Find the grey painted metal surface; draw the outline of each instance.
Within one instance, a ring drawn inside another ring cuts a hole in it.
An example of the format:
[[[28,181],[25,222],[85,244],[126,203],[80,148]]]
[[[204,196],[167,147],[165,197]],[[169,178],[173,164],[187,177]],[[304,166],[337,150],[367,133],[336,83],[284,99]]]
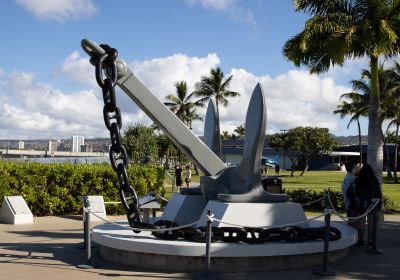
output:
[[[208,200],[220,200],[232,202],[283,202],[288,200],[287,196],[282,194],[270,194],[263,189],[261,183],[261,153],[265,135],[266,118],[265,99],[260,84],[255,87],[246,116],[246,135],[243,158],[239,166],[233,167],[227,167],[220,159],[219,119],[213,104],[209,105],[207,112],[205,134],[205,140],[206,144],[202,141],[184,124],[155,96],[138,80],[123,61],[117,60],[118,79],[117,84],[170,138],[178,148],[190,158],[206,174],[201,179],[200,183],[203,195]],[[104,53],[102,48],[90,40],[84,39],[81,44],[83,49],[93,58]]]
[[[220,200],[230,202],[284,202],[288,200],[288,196],[281,194],[271,194],[265,191],[261,184],[261,159],[262,147],[264,142],[266,125],[266,108],[264,95],[260,84],[257,84],[253,92],[249,105],[246,117],[245,128],[246,133],[244,143],[243,158],[238,166],[228,168],[216,176],[203,176],[200,181],[203,193],[207,200]]]
[[[178,119],[174,113],[170,110],[155,96],[134,76],[132,72],[128,69],[127,74],[118,80],[117,83],[120,87],[171,139],[177,147],[199,166],[202,171],[207,175],[215,175],[224,169],[225,165],[218,156],[213,153],[185,124]]]
[[[205,119],[204,130],[204,142],[217,156],[221,158],[221,147],[220,134],[219,117],[216,112],[216,107],[215,102],[211,99],[208,105],[208,106]]]
[[[127,66],[125,62],[118,60],[117,65],[118,79],[117,84],[170,138],[179,149],[189,157],[192,161],[196,163],[203,172],[207,175],[213,175],[217,174],[225,168],[225,164],[220,159],[217,155],[216,155],[182,122],[155,96],[138,80]],[[105,52],[101,47],[87,39],[82,40],[82,48],[91,56],[100,55]]]

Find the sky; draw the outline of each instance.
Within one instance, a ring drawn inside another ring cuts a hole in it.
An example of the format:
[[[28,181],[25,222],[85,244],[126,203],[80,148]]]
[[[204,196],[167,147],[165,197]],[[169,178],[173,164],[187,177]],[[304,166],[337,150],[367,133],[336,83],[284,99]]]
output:
[[[233,132],[235,128],[244,123],[251,94],[257,83],[261,84],[265,95],[267,108],[267,134],[275,133],[298,126],[324,127],[337,136],[357,135],[356,123],[347,128],[349,118],[342,119],[332,113],[338,104],[340,95],[351,91],[350,80],[360,78],[361,69],[368,67],[366,59],[358,59],[346,62],[342,67],[336,67],[321,75],[310,75],[306,68],[297,68],[282,55],[282,47],[288,39],[302,31],[308,15],[295,12],[291,0],[151,0],[141,1],[121,0],[115,1],[97,0],[9,0],[0,2],[0,129],[0,139],[49,139],[69,138],[73,135],[82,135],[86,138],[109,137],[102,116],[103,101],[101,91],[95,80],[94,68],[89,62],[89,58],[80,47],[81,40],[87,38],[100,44],[104,43],[118,49],[119,59],[126,61],[133,73],[163,102],[168,94],[175,94],[174,84],[185,79],[189,92],[193,91],[195,83],[208,74],[212,68],[221,67],[226,77],[233,75],[230,89],[240,93],[240,97],[230,99],[228,106],[220,108],[220,119],[221,131]],[[117,90],[117,102],[122,110],[123,130],[130,124],[140,123],[151,125],[151,120],[122,91]],[[196,120],[193,124],[193,132],[202,136],[204,123]],[[362,134],[367,135],[367,127],[365,119],[362,123]],[[197,112],[204,118],[205,108]]]

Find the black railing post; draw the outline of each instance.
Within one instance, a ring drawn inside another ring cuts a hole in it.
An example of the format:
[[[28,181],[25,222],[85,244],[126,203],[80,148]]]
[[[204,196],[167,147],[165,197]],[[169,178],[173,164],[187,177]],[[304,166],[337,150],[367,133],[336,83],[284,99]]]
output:
[[[206,249],[205,260],[204,271],[201,275],[197,275],[192,279],[197,280],[217,280],[219,279],[217,275],[214,275],[210,273],[211,260],[211,252],[212,232],[212,213],[209,209],[207,212],[207,217],[206,238]]]
[[[91,247],[90,224],[90,202],[88,197],[84,197],[84,209],[83,213],[84,225],[84,240],[85,244],[84,244],[86,251],[85,249],[86,255],[86,264],[81,264],[76,266],[79,268],[84,269],[91,269],[93,268],[92,264]]]
[[[330,238],[330,229],[331,215],[333,211],[332,208],[328,205],[329,201],[329,193],[325,193],[325,203],[326,207],[325,212],[325,231],[324,242],[323,263],[322,268],[315,268],[311,271],[315,274],[321,276],[332,276],[336,275],[336,271],[328,269],[327,265],[328,263],[329,244]]]
[[[210,219],[212,214],[210,210],[208,210],[207,213],[207,223],[206,242],[206,255],[205,272],[207,273],[209,272],[211,260],[211,255],[210,248],[211,250],[212,228],[212,220]]]

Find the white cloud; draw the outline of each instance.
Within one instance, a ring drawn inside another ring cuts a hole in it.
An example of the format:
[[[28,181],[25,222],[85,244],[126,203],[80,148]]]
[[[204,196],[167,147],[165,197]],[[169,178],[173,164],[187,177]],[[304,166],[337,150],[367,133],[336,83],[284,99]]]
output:
[[[220,108],[221,131],[226,130],[232,133],[235,128],[244,122],[250,97],[256,84],[260,82],[264,90],[267,106],[267,129],[269,133],[302,125],[303,126],[328,127],[332,133],[338,132],[338,117],[332,114],[339,101],[339,96],[350,89],[336,84],[332,78],[312,75],[305,71],[293,70],[274,78],[267,76],[256,76],[243,69],[232,69],[229,73],[225,73],[226,77],[233,75],[231,89],[240,92],[242,96],[229,100],[229,106]],[[193,58],[182,55],[176,55],[165,58],[160,58],[143,62],[133,62],[130,66],[141,81],[162,101],[167,94],[174,93],[174,83],[179,80],[186,80],[188,84],[188,91],[191,92],[194,88],[194,84],[199,81],[201,76],[208,75],[210,68],[214,68],[220,63],[217,54],[211,54],[203,58]],[[204,123],[195,121],[193,129],[196,134],[202,134]],[[205,109],[200,109],[199,113],[204,117]]]
[[[0,66],[0,76],[2,76],[6,73],[5,72]]]
[[[80,57],[78,50],[72,53],[65,59],[63,64],[57,74],[67,75],[75,83],[76,83],[92,87],[98,86],[94,75],[94,67],[90,63],[88,57]]]
[[[336,107],[340,94],[347,90],[344,87],[335,85],[334,81],[329,78],[321,78],[304,71],[292,70],[285,74],[272,78],[268,76],[255,76],[242,69],[233,69],[230,74],[233,78],[231,85],[231,89],[242,93],[239,98],[231,99],[228,107],[220,109],[221,115],[221,130],[227,130],[232,133],[235,128],[244,122],[250,97],[256,84],[260,81],[265,95],[267,107],[267,133],[275,133],[282,129],[288,129],[299,126],[328,127],[332,133],[338,129],[337,119],[332,112]]]
[[[32,73],[19,72],[15,71],[0,81],[0,90],[3,94],[0,98],[1,103],[0,108],[0,125],[2,129],[0,133],[0,138],[25,138],[64,137],[68,137],[73,134],[84,134],[87,136],[93,136],[104,135],[104,125],[102,119],[98,117],[102,115],[102,102],[98,97],[93,90],[74,92],[67,94],[50,86],[42,84],[37,81]]]
[[[130,66],[135,75],[155,94],[162,100],[167,95],[175,92],[174,83],[177,81],[186,80],[189,92],[193,91],[195,83],[199,80],[201,76],[208,75],[211,68],[213,68],[220,63],[220,59],[214,52],[204,57],[188,57],[187,55],[177,54],[164,58],[158,58],[141,62],[135,61],[130,64]]]
[[[187,0],[186,2],[190,5],[195,5],[199,3],[202,7],[206,9],[213,10],[227,14],[231,18],[235,21],[246,24],[254,28],[257,26],[256,22],[253,14],[251,10],[243,7],[239,5],[237,0]]]
[[[87,62],[89,58],[80,57],[79,52],[74,52],[66,58],[59,71],[60,74],[65,75],[75,82],[85,85],[88,90],[72,92],[65,92],[37,81],[32,73],[13,72],[0,78],[0,127],[2,127],[0,138],[23,138],[68,137],[74,134],[84,135],[88,137],[103,136],[108,137],[102,118],[103,103],[100,90],[94,79],[94,67]],[[272,133],[302,125],[303,126],[328,127],[332,133],[339,134],[339,130],[344,128],[338,125],[339,118],[332,113],[339,101],[339,96],[350,89],[336,84],[332,78],[312,75],[305,71],[293,70],[273,78],[267,75],[257,76],[243,69],[233,69],[229,72],[225,71],[225,76],[233,75],[231,89],[242,93],[239,98],[230,99],[228,107],[220,107],[221,131],[228,130],[231,134],[235,128],[244,122],[250,97],[256,84],[260,82],[265,93],[267,108],[267,132]],[[175,93],[174,82],[186,79],[189,92],[193,91],[195,83],[203,76],[209,74],[209,70],[219,65],[220,60],[217,54],[213,53],[203,57],[191,57],[181,54],[144,61],[134,61],[128,64],[136,76],[163,102],[166,95]],[[140,122],[151,125],[150,119],[125,94],[117,90],[117,101],[122,110],[123,130],[126,124]],[[203,132],[203,122],[195,121],[193,131],[200,136]],[[198,113],[204,117],[205,109],[201,109]]]
[[[323,77],[329,77],[334,79],[335,81],[350,84],[349,77],[360,77],[362,69],[367,69],[369,68],[368,64],[369,64],[368,60],[365,56],[360,58],[355,58],[351,60],[346,60],[342,66],[335,65],[335,66],[330,68],[327,72],[321,75]]]
[[[201,4],[206,8],[218,10],[229,10],[230,8],[231,7],[237,3],[235,3],[236,1],[234,0],[200,0]]]
[[[91,16],[97,12],[98,8],[93,4],[92,0],[28,0],[16,0],[16,3],[21,6],[40,20],[47,20],[59,22],[62,22],[83,17]]]

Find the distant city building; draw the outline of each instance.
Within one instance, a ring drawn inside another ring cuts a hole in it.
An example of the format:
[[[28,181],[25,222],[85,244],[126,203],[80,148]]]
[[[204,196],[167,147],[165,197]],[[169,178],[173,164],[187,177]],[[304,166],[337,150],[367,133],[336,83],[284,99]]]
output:
[[[63,150],[63,142],[60,140],[50,140],[48,143],[48,150],[49,152],[53,152]]]
[[[89,143],[86,144],[82,145],[81,146],[81,152],[89,152],[87,153],[91,152],[89,153],[93,152],[93,145]]]
[[[72,136],[72,147],[71,151],[74,152],[81,152],[81,146],[85,144],[84,141],[84,137],[82,136]]]
[[[23,150],[24,148],[24,141],[19,141],[18,144],[18,148],[19,150]]]
[[[65,142],[61,140],[60,141],[60,142],[58,146],[57,147],[57,151],[65,151]]]

